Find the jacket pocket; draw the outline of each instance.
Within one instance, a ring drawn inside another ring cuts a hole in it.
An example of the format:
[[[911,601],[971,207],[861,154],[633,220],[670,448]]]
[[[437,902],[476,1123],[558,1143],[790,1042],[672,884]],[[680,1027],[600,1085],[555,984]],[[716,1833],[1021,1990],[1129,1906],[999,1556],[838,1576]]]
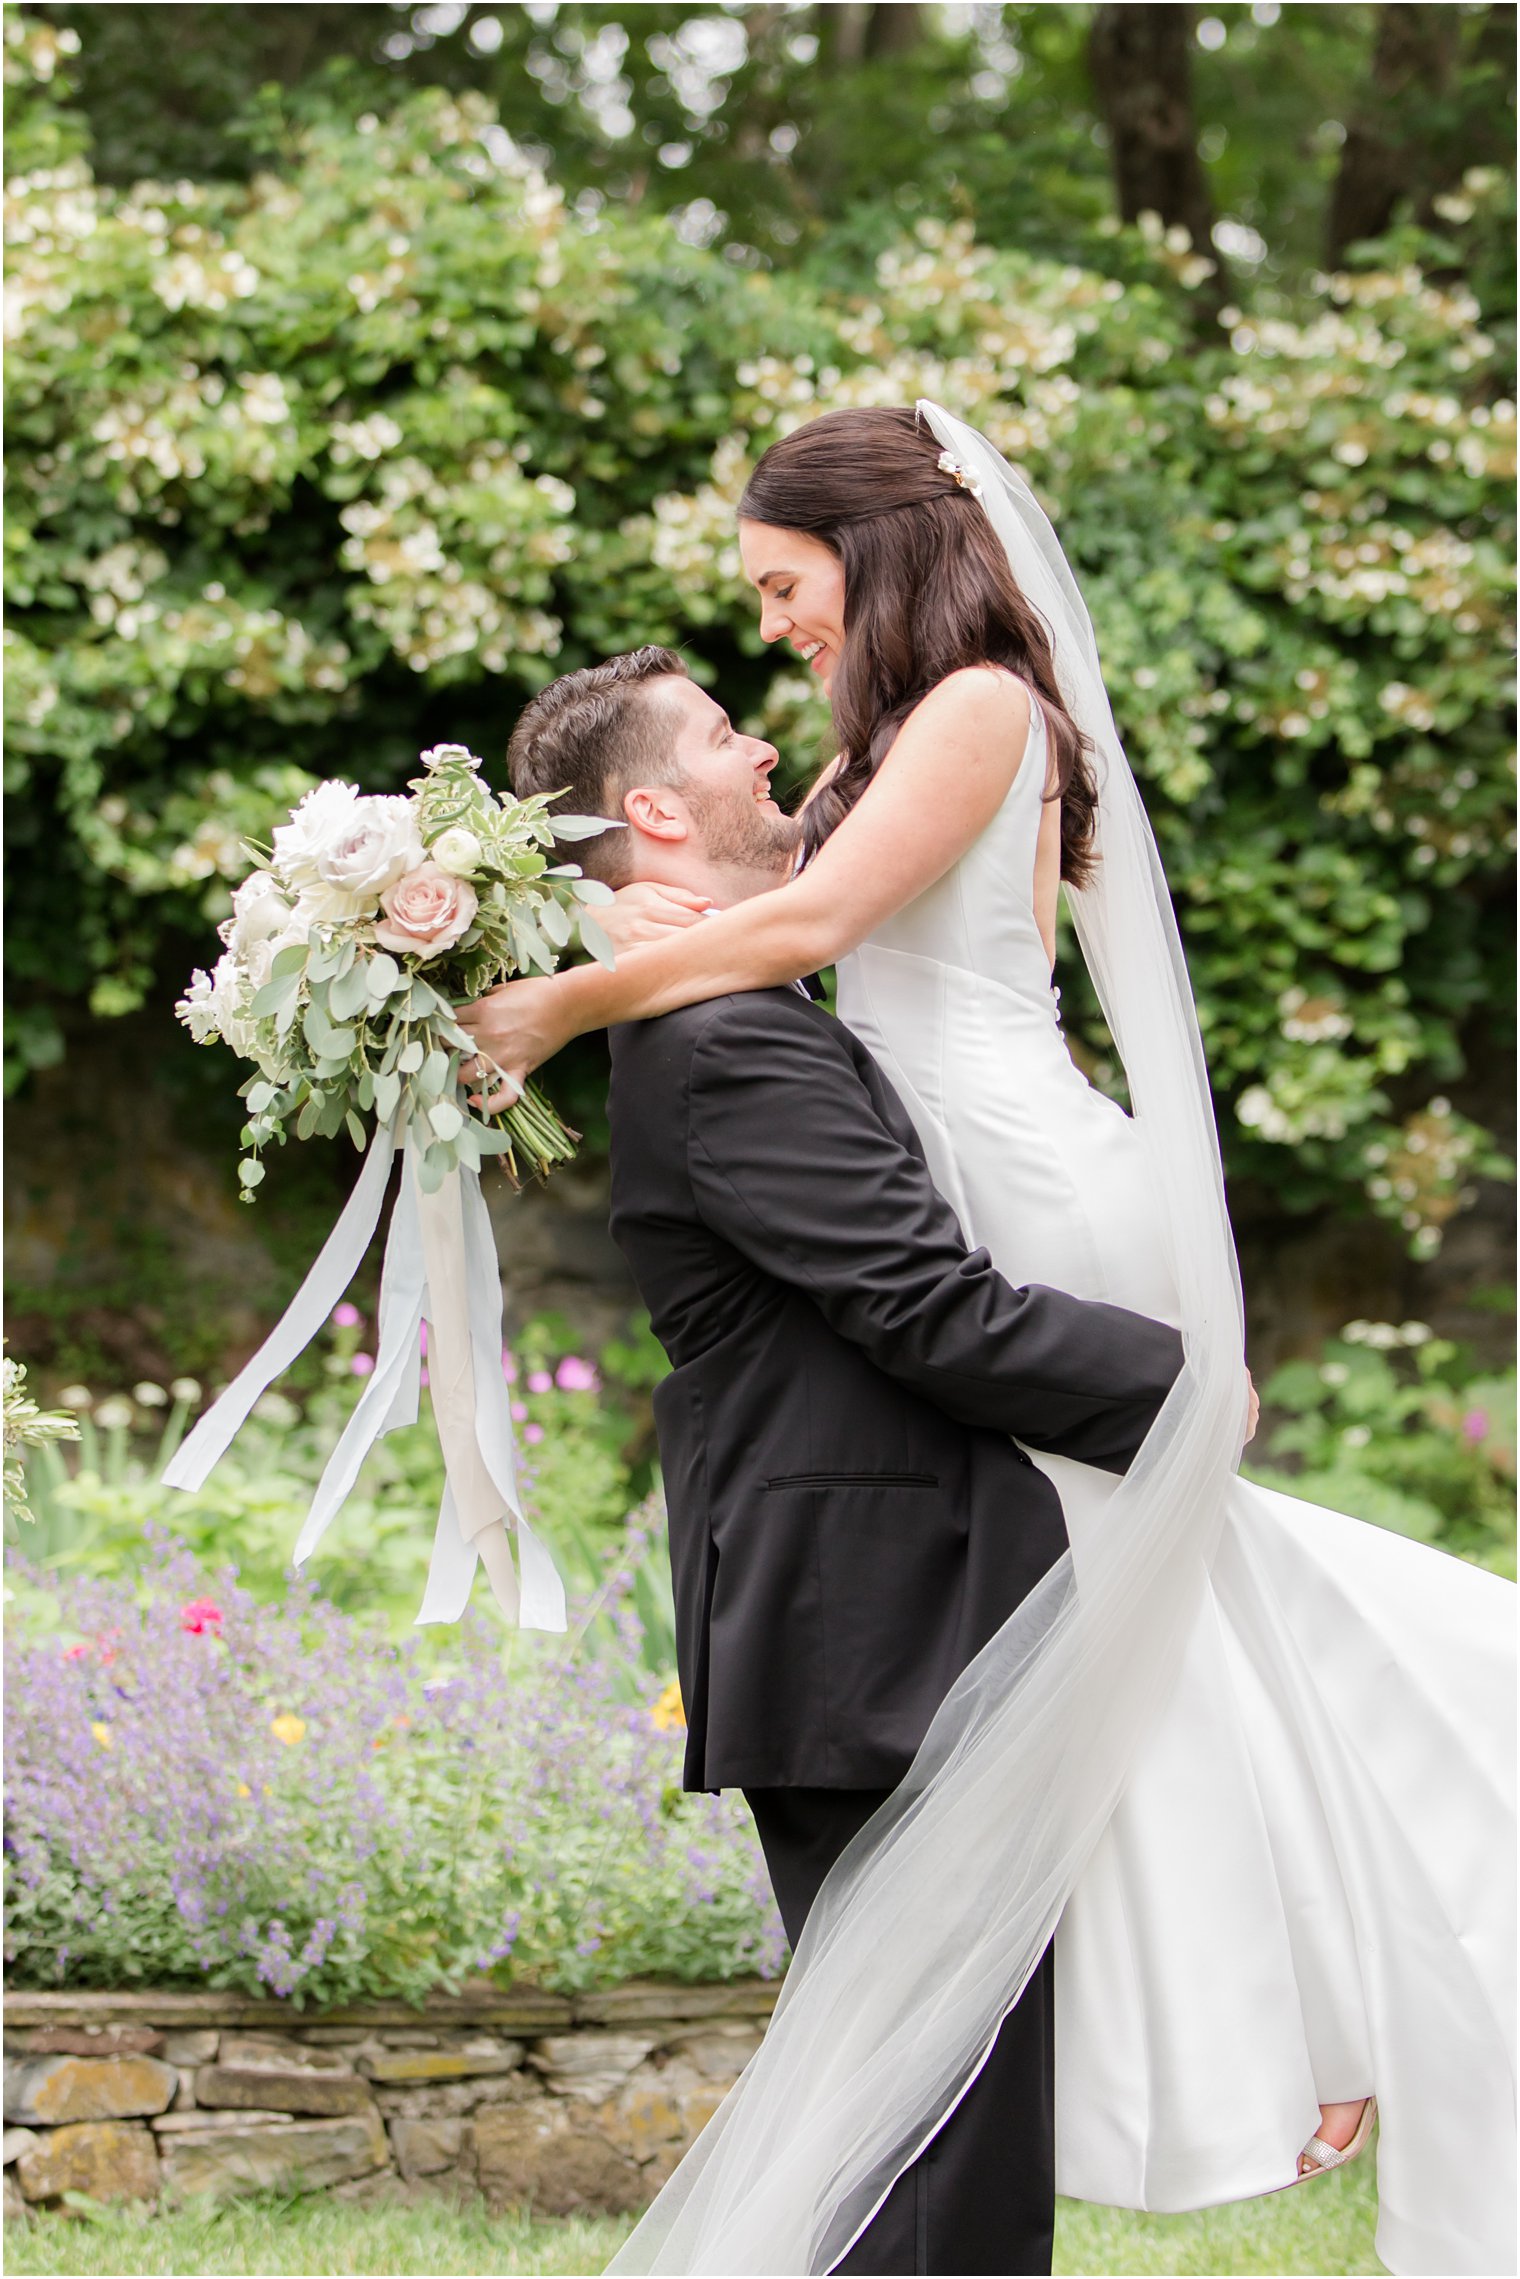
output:
[[[829,1489],[842,1486],[875,1488],[890,1487],[940,1487],[939,1477],[925,1472],[891,1471],[827,1471],[774,1476],[763,1482],[767,1492],[804,1489]]]

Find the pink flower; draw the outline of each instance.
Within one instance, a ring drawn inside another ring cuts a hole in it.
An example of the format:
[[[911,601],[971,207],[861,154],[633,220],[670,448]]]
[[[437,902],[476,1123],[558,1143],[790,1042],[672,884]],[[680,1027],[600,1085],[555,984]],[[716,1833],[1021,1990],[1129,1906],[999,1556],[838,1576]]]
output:
[[[375,1365],[374,1355],[364,1352],[354,1354],[349,1364],[351,1374],[363,1378],[373,1372]]]
[[[535,1370],[529,1374],[527,1381],[528,1391],[535,1393],[543,1393],[553,1389],[554,1381],[550,1373],[544,1370]]]
[[[561,1390],[595,1392],[599,1386],[599,1375],[594,1366],[580,1357],[571,1355],[564,1358],[560,1363],[555,1374],[555,1381]]]
[[[467,931],[477,912],[477,894],[468,882],[453,875],[434,862],[424,860],[380,896],[385,918],[375,926],[375,939],[385,950],[431,958],[453,947]]]
[[[542,1440],[544,1436],[543,1426],[529,1422],[524,1429],[524,1440],[530,1444],[534,1444]]]
[[[421,1386],[425,1388],[430,1385],[430,1374],[425,1365],[420,1369],[419,1376],[419,1381]]]
[[[201,1635],[206,1633],[219,1634],[224,1617],[221,1609],[211,1599],[201,1598],[188,1603],[180,1609],[180,1628],[191,1635]]]
[[[504,1378],[509,1385],[517,1382],[518,1372],[516,1361],[509,1348],[503,1346],[502,1353],[502,1366]]]
[[[1481,1443],[1487,1436],[1489,1429],[1489,1417],[1485,1410],[1475,1409],[1463,1415],[1461,1427],[1464,1437],[1474,1444]]]
[[[428,1351],[428,1326],[425,1319],[420,1324],[420,1350],[422,1357],[426,1358]]]
[[[511,1404],[511,1413],[514,1420],[522,1423],[528,1416],[528,1411],[524,1403],[514,1400]]]
[[[363,1318],[358,1308],[346,1301],[335,1307],[331,1316],[332,1325],[344,1329],[360,1326]]]
[[[71,1661],[76,1661],[87,1657],[90,1651],[90,1646],[88,1642],[82,1642],[64,1649],[64,1658]]]

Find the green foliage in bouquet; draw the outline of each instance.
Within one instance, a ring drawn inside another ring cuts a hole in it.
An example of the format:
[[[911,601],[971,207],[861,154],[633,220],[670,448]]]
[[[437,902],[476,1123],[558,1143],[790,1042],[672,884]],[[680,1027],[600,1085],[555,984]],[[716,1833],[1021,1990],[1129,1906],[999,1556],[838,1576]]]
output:
[[[198,1042],[224,1041],[259,1068],[242,1090],[249,1112],[239,1176],[245,1201],[265,1176],[259,1151],[270,1141],[348,1133],[362,1152],[371,1115],[414,1148],[420,1183],[433,1192],[448,1173],[499,1155],[512,1170],[520,1153],[538,1173],[574,1154],[574,1138],[532,1086],[497,1118],[473,1114],[460,1068],[477,1050],[453,1009],[519,973],[552,971],[559,952],[575,940],[610,963],[611,949],[589,906],[612,899],[608,887],[550,859],[556,840],[591,836],[606,827],[599,820],[549,815],[553,797],[499,798],[481,781],[479,760],[462,745],[441,745],[424,754],[412,798],[362,796],[340,781],[318,785],[274,833],[271,860],[240,885],[221,935],[227,947],[213,974],[197,971],[178,1011]]]

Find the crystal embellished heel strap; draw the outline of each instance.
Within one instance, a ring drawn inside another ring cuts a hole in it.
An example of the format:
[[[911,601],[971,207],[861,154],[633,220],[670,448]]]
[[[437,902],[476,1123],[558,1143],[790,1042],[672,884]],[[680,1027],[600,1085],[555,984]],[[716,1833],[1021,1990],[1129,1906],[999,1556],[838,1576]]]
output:
[[[1301,2170],[1296,2181],[1301,2182],[1352,2160],[1362,2151],[1370,2135],[1376,2116],[1376,2099],[1369,2097],[1364,2103],[1354,2133],[1344,2148],[1339,2148],[1317,2135],[1311,2137],[1302,2149],[1299,2160],[1312,2164]]]

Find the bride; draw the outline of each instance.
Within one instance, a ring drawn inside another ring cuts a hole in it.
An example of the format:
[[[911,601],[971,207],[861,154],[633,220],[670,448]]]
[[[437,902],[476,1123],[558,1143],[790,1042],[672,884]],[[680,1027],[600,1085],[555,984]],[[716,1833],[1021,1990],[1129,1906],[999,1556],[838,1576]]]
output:
[[[788,640],[830,693],[840,748],[803,810],[803,863],[792,883],[710,918],[635,888],[618,965],[511,984],[462,1016],[508,1086],[578,1032],[838,966],[838,1013],[876,1054],[914,1119],[939,1188],[1003,1273],[1167,1318],[1183,1328],[1189,1363],[1137,1463],[1123,1480],[1031,1450],[1060,1490],[1071,1551],[953,1688],[906,1782],[838,1863],[813,1910],[763,2050],[619,2257],[616,2270],[828,2271],[973,2080],[1001,2020],[1055,1930],[1057,2189],[1083,2199],[1157,2211],[1200,2207],[1280,2189],[1358,2151],[1379,2113],[1379,2254],[1393,2272],[1513,2272],[1510,1587],[1439,1552],[1238,1480],[1240,1303],[1201,1049],[1164,880],[1108,708],[1089,622],[1054,534],[1025,485],[976,433],[929,405],[827,414],[770,446],[740,502],[740,546],[767,640]],[[1090,1088],[1066,1053],[1051,977],[1061,881],[1127,1077],[1133,1116]]]

